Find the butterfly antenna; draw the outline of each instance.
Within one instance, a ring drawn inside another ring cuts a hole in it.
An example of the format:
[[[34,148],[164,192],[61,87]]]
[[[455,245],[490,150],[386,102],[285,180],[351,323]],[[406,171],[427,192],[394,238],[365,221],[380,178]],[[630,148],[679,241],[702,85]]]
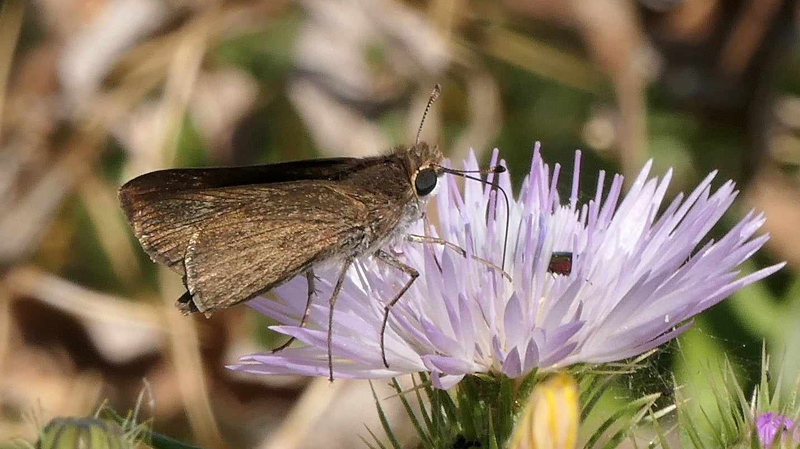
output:
[[[437,83],[434,87],[431,93],[422,117],[422,119],[417,133],[416,138],[415,144],[419,144],[421,134],[425,120],[430,109],[432,105],[438,98],[441,92],[441,86]]]
[[[496,187],[503,195],[507,211],[504,240],[503,255],[501,269],[505,272],[505,264],[508,241],[510,214],[510,203],[507,194],[504,189],[497,184],[490,182],[479,177],[470,176],[469,173],[478,173],[482,174],[491,173],[499,174],[505,172],[506,168],[500,165],[496,165],[487,169],[467,171],[453,169],[441,166],[438,166],[443,172],[463,177],[463,178],[477,181],[486,184],[490,184],[493,188]]]

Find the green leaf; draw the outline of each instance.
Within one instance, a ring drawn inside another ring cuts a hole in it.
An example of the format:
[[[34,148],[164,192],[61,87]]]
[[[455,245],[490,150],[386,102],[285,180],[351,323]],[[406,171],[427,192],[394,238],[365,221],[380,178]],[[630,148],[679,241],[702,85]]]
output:
[[[756,432],[756,429],[754,425],[750,433],[750,445],[751,449],[762,449],[761,446],[760,441]]]
[[[365,427],[368,432],[376,443],[380,449],[387,449],[386,447],[374,433],[369,427],[365,425]],[[361,441],[364,441],[363,437]]]
[[[393,432],[389,424],[376,393],[371,379],[369,382],[372,394],[375,401],[376,406],[381,424],[394,449],[402,449]]]
[[[458,422],[458,412],[457,407],[449,393],[446,391],[436,390],[440,397],[442,407],[449,422]]]
[[[434,431],[433,435],[433,439],[437,448],[438,449],[444,447],[442,446],[447,439],[447,438],[442,432],[444,427],[443,423],[444,417],[440,404],[439,395],[430,390],[430,388],[426,388],[426,391],[430,394],[431,398],[432,407],[431,411]]]
[[[670,446],[665,435],[658,419],[652,409],[649,409],[649,413],[651,417],[651,422],[660,446],[663,449],[670,449]]]
[[[513,429],[513,420],[514,414],[513,407],[514,401],[512,380],[503,375],[500,380],[500,389],[499,406],[496,413],[499,419],[497,435],[501,442],[507,441],[510,436]]]
[[[415,394],[420,405],[420,412],[426,425],[429,435],[433,436],[434,434],[433,424],[429,415],[425,407],[425,404],[422,399],[420,392],[421,387],[417,385],[416,381],[413,375],[411,377],[414,388]]]
[[[136,425],[132,417],[124,419],[120,416],[112,409],[108,407],[103,407],[101,413],[106,417],[115,422],[130,433],[131,426],[135,426],[139,435],[137,439],[149,442],[150,446],[155,449],[201,449],[197,446],[191,445],[153,431],[146,426]]]
[[[529,397],[533,389],[537,383],[537,372],[539,372],[535,369],[526,376],[520,384],[516,391],[516,395],[517,399],[521,401]]]
[[[759,409],[765,410],[771,405],[769,383],[768,385],[769,371],[769,357],[766,353],[766,342],[762,341],[762,361],[761,368],[760,391],[759,400],[763,401],[760,405]]]
[[[586,404],[582,407],[580,419],[583,423],[606,391],[611,387],[613,379],[617,376],[611,375],[604,376],[595,376],[586,392],[580,395],[579,404]],[[590,399],[586,399],[591,395],[592,395]]]
[[[704,407],[700,406],[699,409],[705,420],[711,430],[711,434],[716,441],[717,447],[726,447],[725,442],[722,435],[721,430],[716,427],[714,420],[712,420],[706,411]]]
[[[458,405],[459,419],[463,433],[466,439],[471,440],[475,440],[477,436],[483,434],[479,431],[480,425],[479,423],[482,416],[483,407],[481,407],[479,401],[476,400],[477,396],[472,379],[465,379],[458,385],[456,397]]]
[[[490,412],[488,422],[488,427],[489,431],[487,433],[488,443],[489,449],[498,449],[500,444],[495,437],[495,433],[494,428],[492,415]]]
[[[630,435],[632,435],[633,430],[647,413],[651,411],[653,403],[660,397],[660,392],[646,397],[651,399],[647,403],[642,406],[627,422],[623,424],[621,429],[614,434],[603,447],[605,449],[611,449],[615,448],[626,438]]]
[[[661,394],[657,393],[642,397],[629,403],[606,419],[593,434],[585,446],[587,448],[594,447],[606,431],[625,416],[631,413],[636,420],[631,419],[630,422],[638,422],[646,412],[646,408],[643,413],[641,409],[645,407],[649,408]],[[629,429],[622,429],[628,431]]]
[[[414,427],[426,448],[432,448],[433,444],[421,426],[410,404],[395,377],[391,381],[394,388],[397,392],[402,404]]]
[[[723,442],[727,440],[726,436],[738,434],[738,430],[737,430],[734,422],[732,422],[731,413],[732,407],[730,406],[729,397],[726,390],[719,387],[715,376],[709,376],[710,387],[714,395],[716,408],[717,408],[720,424],[723,427],[719,436]],[[709,372],[711,372],[711,367],[709,367]]]
[[[726,373],[730,373],[731,379],[731,383],[728,384],[729,388],[733,388],[733,395],[737,398],[739,403],[738,410],[745,419],[745,421],[749,426],[751,419],[751,414],[749,413],[750,407],[745,396],[744,392],[735,375],[735,371],[726,356],[726,368],[725,366]]]
[[[364,436],[358,435],[359,439],[370,449],[379,449],[375,446],[374,446],[363,437]],[[369,430],[368,428],[367,430]]]
[[[190,445],[156,432],[150,432],[150,446],[155,449],[200,449],[198,446]]]
[[[693,420],[689,419],[681,419],[681,428],[684,435],[689,438],[692,443],[692,446],[697,449],[705,449],[705,445]]]

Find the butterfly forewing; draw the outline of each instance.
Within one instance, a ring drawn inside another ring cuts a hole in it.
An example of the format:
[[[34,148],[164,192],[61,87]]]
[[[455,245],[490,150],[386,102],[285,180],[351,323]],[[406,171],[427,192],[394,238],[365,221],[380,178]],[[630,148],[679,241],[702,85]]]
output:
[[[125,184],[119,191],[120,202],[127,217],[144,248],[154,261],[165,264],[178,273],[185,274],[183,259],[187,246],[195,231],[194,226],[200,225],[207,219],[213,219],[216,214],[223,213],[225,207],[238,209],[241,205],[233,203],[214,205],[209,204],[214,198],[206,198],[202,195],[214,189],[231,187],[281,183],[302,180],[333,180],[356,167],[373,164],[380,158],[357,159],[353,158],[330,158],[265,165],[240,167],[196,168],[161,170],[142,175]]]
[[[263,184],[270,184],[303,180],[328,180],[333,179],[357,167],[375,163],[379,158],[358,159],[354,158],[329,158],[300,161],[295,161],[264,165],[233,167],[194,168],[161,170],[148,173],[138,177],[124,185],[119,192],[122,200],[130,197],[154,195],[158,196],[170,191],[181,191]]]
[[[143,248],[154,260],[163,263],[182,275],[192,301],[198,311],[209,312],[245,301],[282,283],[316,263],[342,256],[361,252],[393,229],[401,215],[399,210],[414,195],[401,187],[404,167],[398,158],[387,157],[365,159],[336,159],[325,167],[303,162],[260,167],[248,167],[244,175],[222,181],[215,178],[224,169],[181,169],[155,172],[135,179],[121,188],[120,197],[125,211]],[[272,172],[273,179],[301,176],[317,176],[299,181],[249,184],[266,171]],[[290,174],[274,172],[273,166],[295,170]],[[399,189],[404,192],[399,199],[388,193]],[[377,182],[382,174],[387,175],[384,182]]]

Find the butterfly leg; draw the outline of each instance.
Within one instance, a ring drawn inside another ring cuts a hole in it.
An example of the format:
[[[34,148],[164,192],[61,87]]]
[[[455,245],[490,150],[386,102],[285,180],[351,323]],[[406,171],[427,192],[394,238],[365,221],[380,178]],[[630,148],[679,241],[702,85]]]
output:
[[[306,271],[305,275],[307,282],[307,301],[304,312],[298,327],[304,327],[310,313],[310,307],[312,303],[312,298],[316,295],[316,291],[314,282],[316,278],[312,268],[310,268]],[[273,354],[283,350],[295,341],[296,337],[292,337],[282,345],[272,350]]]
[[[328,361],[329,373],[329,381],[333,383],[332,343],[332,331],[334,307],[346,277],[346,273],[353,261],[353,257],[348,257],[344,262],[339,276],[330,298],[329,311],[329,323],[327,334]]]
[[[384,314],[380,336],[380,345],[383,362],[385,367],[389,367],[386,357],[385,348],[385,333],[391,308],[397,303],[402,296],[411,286],[415,280],[420,276],[417,270],[401,261],[394,256],[380,249],[375,255],[379,259],[385,263],[400,270],[411,277],[409,280],[390,302],[384,306]]]
[[[176,307],[180,310],[183,315],[188,315],[192,313],[199,312],[195,304],[192,299],[191,293],[187,290],[176,302]]]
[[[463,257],[467,257],[467,253],[464,249],[457,245],[440,238],[411,234],[406,236],[408,241],[415,243],[420,243],[437,244],[442,245],[455,251]],[[482,258],[473,255],[472,258],[478,262],[492,269],[498,270],[506,279],[510,281],[512,280],[511,276],[500,267]]]
[[[176,307],[180,310],[183,315],[188,315],[199,311],[195,303],[193,302],[191,293],[189,291],[187,277],[184,273],[182,280],[183,284],[187,290],[176,302]]]

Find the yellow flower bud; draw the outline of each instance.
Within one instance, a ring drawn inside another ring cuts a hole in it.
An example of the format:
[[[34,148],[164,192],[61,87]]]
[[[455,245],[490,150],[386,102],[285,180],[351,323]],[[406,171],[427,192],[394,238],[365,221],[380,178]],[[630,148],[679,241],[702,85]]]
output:
[[[37,449],[125,449],[133,446],[125,439],[122,431],[116,424],[92,418],[68,418],[56,418],[50,421],[41,432],[39,440],[36,445]]]
[[[536,386],[530,396],[525,408],[519,418],[512,436],[509,449],[574,449],[576,444],[579,420],[578,389],[575,380],[567,374],[559,374]]]

